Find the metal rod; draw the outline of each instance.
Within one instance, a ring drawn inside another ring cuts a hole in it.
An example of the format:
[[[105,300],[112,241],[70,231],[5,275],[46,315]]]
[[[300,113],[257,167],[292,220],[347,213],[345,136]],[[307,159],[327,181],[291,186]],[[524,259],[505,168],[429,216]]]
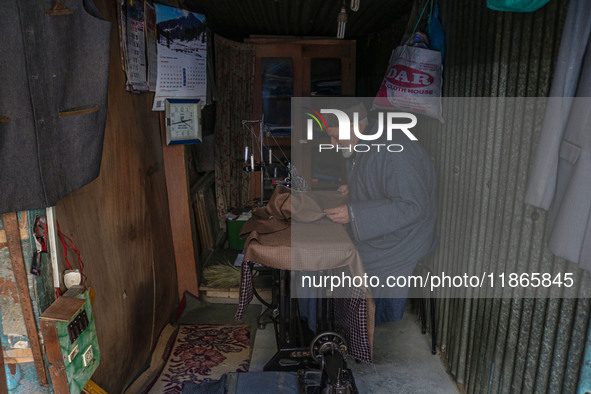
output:
[[[260,190],[261,194],[260,199],[260,205],[263,206],[264,204],[264,165],[263,142],[263,132],[264,118],[264,114],[263,112],[261,120],[259,124],[260,134]]]

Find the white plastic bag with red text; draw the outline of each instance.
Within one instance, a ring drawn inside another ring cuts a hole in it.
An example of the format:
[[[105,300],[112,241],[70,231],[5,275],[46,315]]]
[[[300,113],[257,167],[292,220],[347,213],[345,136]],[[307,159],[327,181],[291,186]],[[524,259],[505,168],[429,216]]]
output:
[[[387,71],[373,104],[374,108],[387,110],[392,109],[405,111],[417,114],[421,114],[435,118],[443,123],[441,100],[442,74],[443,69],[440,52],[422,48],[403,45],[393,50]]]

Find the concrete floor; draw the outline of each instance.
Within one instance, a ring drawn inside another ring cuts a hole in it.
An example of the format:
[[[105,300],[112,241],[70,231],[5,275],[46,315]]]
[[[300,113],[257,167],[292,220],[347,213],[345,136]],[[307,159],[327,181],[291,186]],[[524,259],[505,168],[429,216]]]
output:
[[[352,359],[348,359],[348,366],[352,369],[355,380],[360,393],[459,393],[457,386],[446,372],[439,355],[432,355],[430,351],[430,336],[421,334],[416,315],[407,311],[402,321],[382,324],[376,327],[374,345],[374,365],[358,364]],[[265,364],[272,357],[276,350],[273,328],[270,323],[266,328],[257,330],[249,371],[254,372],[262,371]]]

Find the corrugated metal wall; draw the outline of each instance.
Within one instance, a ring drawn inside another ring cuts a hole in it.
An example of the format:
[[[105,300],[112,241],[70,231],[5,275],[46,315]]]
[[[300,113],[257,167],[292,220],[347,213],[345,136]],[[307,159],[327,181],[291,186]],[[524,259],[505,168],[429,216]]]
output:
[[[473,115],[455,112],[448,106],[444,109],[445,125],[438,132],[423,132],[419,138],[437,162],[440,190],[439,246],[431,262],[436,267],[452,262],[466,266],[476,266],[497,261],[517,261],[528,266],[530,271],[539,271],[557,264],[565,264],[552,256],[545,247],[544,235],[546,219],[545,212],[523,204],[523,198],[531,157],[537,141],[539,129],[506,129],[474,123]],[[588,299],[558,299],[442,299],[437,304],[437,321],[438,342],[449,364],[450,371],[467,392],[530,392],[541,393],[576,392],[579,379],[591,307]],[[534,13],[504,13],[487,10],[485,0],[440,0],[442,22],[446,33],[447,53],[444,68],[444,95],[448,97],[526,96],[547,97],[568,4],[567,0],[551,0],[546,6]],[[506,108],[497,116],[532,116],[527,111]],[[584,285],[591,283],[587,274]]]

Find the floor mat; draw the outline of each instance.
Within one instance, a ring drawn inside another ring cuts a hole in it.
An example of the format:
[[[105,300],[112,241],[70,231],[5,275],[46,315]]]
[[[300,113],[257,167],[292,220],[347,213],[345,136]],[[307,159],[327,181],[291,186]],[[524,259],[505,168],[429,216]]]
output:
[[[258,320],[259,316],[262,312],[262,306],[255,304],[249,305],[245,314],[241,320],[237,321],[235,317],[238,307],[237,303],[231,304],[212,303],[203,301],[186,291],[178,313],[176,324],[181,325],[214,324],[229,325],[249,325],[251,328],[251,347],[253,346],[258,325]]]
[[[233,325],[199,324],[197,325],[181,325],[165,366],[162,372],[150,389],[148,393],[164,393],[171,394],[181,393],[183,384],[189,382],[198,383],[208,379],[219,379],[224,373],[233,372],[247,372],[251,356],[250,340],[250,325]]]

